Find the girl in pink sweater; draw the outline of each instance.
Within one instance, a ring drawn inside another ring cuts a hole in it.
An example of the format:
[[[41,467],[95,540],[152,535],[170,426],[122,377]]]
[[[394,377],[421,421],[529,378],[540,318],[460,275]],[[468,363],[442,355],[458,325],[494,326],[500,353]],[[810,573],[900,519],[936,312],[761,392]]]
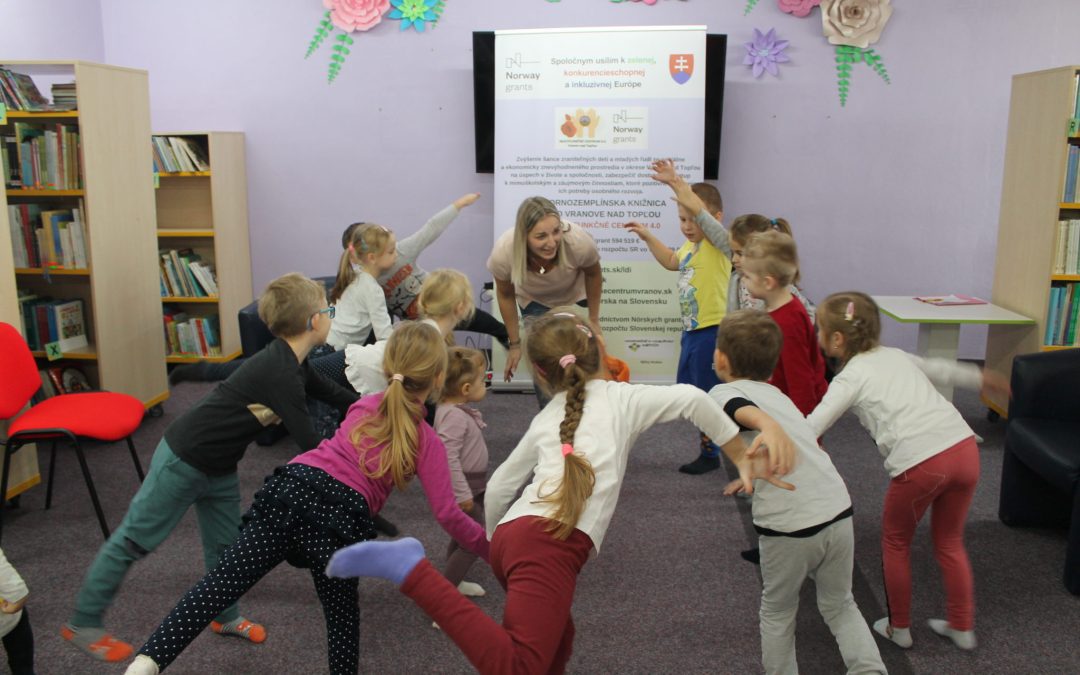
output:
[[[353,405],[335,435],[275,471],[256,495],[237,540],[223,554],[218,565],[183,597],[144,645],[127,671],[128,675],[154,674],[169,665],[221,610],[233,603],[281,561],[310,570],[327,621],[329,670],[334,673],[357,673],[359,640],[358,582],[354,579],[331,579],[323,573],[331,555],[339,548],[376,537],[372,521],[395,486],[402,490],[413,477],[419,477],[432,511],[441,527],[466,549],[487,560],[489,548],[484,529],[458,506],[451,484],[445,448],[430,425],[424,421],[424,401],[441,385],[448,358],[440,331],[424,323],[403,322],[391,335],[383,362],[389,384],[384,393],[365,397]]]

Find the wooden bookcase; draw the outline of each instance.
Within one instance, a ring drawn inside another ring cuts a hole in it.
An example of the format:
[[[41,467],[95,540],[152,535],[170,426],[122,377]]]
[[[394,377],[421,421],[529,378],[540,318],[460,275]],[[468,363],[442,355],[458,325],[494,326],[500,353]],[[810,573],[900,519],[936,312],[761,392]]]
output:
[[[147,71],[76,61],[38,61],[0,60],[0,66],[30,75],[44,95],[50,81],[77,82],[77,110],[62,112],[8,112],[7,123],[77,125],[80,138],[83,188],[78,190],[4,189],[0,201],[0,319],[19,327],[20,319],[16,288],[26,288],[41,296],[83,299],[90,345],[62,355],[65,362],[77,362],[94,387],[135,396],[149,408],[168,398],[162,331],[157,266],[154,261],[157,250],[152,155],[146,140],[151,135]],[[7,204],[33,203],[65,208],[78,207],[82,200],[89,268],[80,270],[15,269]]]
[[[226,361],[239,357],[241,351],[237,312],[251,302],[253,296],[249,247],[245,153],[243,132],[161,132],[153,135],[187,137],[208,151],[210,170],[201,172],[160,173],[156,193],[157,223],[157,246],[159,250],[191,249],[214,268],[219,294],[215,297],[161,297],[160,303],[177,306],[191,316],[219,315],[221,356],[201,357],[169,354],[165,359],[169,364],[203,361]]]
[[[1069,66],[1013,76],[1001,202],[993,296],[995,304],[1035,319],[1035,327],[989,326],[985,365],[1008,376],[1015,355],[1066,348],[1044,345],[1051,286],[1080,280],[1080,276],[1054,275],[1053,269],[1058,220],[1080,218],[1080,203],[1062,203],[1069,144],[1080,144],[1080,137],[1068,135],[1068,123],[1074,112],[1080,66]],[[1003,416],[1007,413],[1008,403],[1003,397],[983,398],[991,410]]]

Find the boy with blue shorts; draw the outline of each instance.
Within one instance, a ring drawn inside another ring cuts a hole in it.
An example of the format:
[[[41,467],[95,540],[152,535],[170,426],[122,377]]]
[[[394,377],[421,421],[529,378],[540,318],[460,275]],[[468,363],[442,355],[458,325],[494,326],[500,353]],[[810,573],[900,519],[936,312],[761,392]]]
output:
[[[727,312],[729,284],[732,270],[730,245],[727,231],[722,227],[723,205],[719,190],[706,183],[689,184],[677,174],[672,160],[660,160],[653,163],[654,179],[671,187],[678,202],[680,229],[686,240],[677,251],[669,248],[643,226],[637,223],[629,223],[625,227],[642,238],[657,261],[666,269],[679,272],[678,288],[683,327],[680,355],[676,378],[676,382],[691,384],[707,392],[720,382],[713,369],[713,356],[719,324]],[[720,466],[720,449],[702,434],[700,455],[696,460],[680,467],[680,472],[695,475],[715,470]]]

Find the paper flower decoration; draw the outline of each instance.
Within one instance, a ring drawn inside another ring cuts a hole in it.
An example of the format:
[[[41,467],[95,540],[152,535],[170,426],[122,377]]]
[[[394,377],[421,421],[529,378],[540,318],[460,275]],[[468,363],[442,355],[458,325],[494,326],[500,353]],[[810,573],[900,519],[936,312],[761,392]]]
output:
[[[830,44],[865,48],[879,40],[881,34],[893,11],[888,0],[821,0],[821,11],[824,33]]]
[[[323,0],[324,7],[330,10],[330,19],[333,25],[346,32],[365,31],[372,28],[381,21],[382,17],[390,8],[390,0]]]
[[[310,57],[330,36],[336,28],[343,31],[332,38],[332,51],[328,68],[328,83],[332,83],[339,73],[354,41],[350,33],[369,30],[381,22],[383,16],[389,13],[391,18],[400,20],[400,31],[413,27],[418,32],[423,32],[428,25],[434,25],[444,10],[446,0],[321,0],[326,10],[309,45],[305,58]]]
[[[780,10],[798,17],[808,16],[815,7],[820,7],[824,34],[830,44],[835,45],[835,57],[841,106],[845,106],[848,95],[853,64],[863,61],[889,85],[890,79],[881,57],[870,46],[878,41],[893,11],[889,0],[776,0]],[[754,77],[760,77],[762,70],[776,74],[776,63],[789,61],[785,54],[781,59],[769,54],[767,44],[762,44],[762,38],[773,35],[772,31],[764,37],[755,29],[755,41],[746,45],[748,54],[744,59],[744,64],[754,66]],[[759,0],[746,0],[744,15],[753,10]]]
[[[777,64],[790,61],[789,57],[783,53],[790,42],[783,40],[778,40],[774,28],[763,34],[759,29],[754,29],[754,37],[753,41],[745,43],[747,53],[743,60],[744,64],[752,67],[754,77],[759,79],[764,72],[768,72],[775,77],[779,75]]]
[[[400,19],[400,30],[404,31],[413,26],[417,32],[424,32],[427,23],[433,24],[438,20],[445,3],[441,0],[389,0],[393,8],[389,15],[390,19]]]
[[[800,18],[808,16],[813,9],[821,4],[821,0],[778,0],[778,6],[781,11],[788,13]]]

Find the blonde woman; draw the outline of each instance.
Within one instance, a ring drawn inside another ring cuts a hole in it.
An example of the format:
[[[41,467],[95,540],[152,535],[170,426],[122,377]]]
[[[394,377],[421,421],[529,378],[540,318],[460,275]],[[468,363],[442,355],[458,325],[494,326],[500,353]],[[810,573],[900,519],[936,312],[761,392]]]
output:
[[[486,266],[494,277],[498,306],[507,330],[509,347],[504,374],[505,381],[511,380],[521,358],[521,336],[518,312],[525,317],[542,315],[552,307],[577,304],[588,308],[589,323],[594,331],[599,331],[599,308],[602,291],[602,274],[599,254],[594,240],[584,229],[562,219],[556,206],[548,199],[538,196],[525,199],[518,209],[515,227],[497,238]]]

